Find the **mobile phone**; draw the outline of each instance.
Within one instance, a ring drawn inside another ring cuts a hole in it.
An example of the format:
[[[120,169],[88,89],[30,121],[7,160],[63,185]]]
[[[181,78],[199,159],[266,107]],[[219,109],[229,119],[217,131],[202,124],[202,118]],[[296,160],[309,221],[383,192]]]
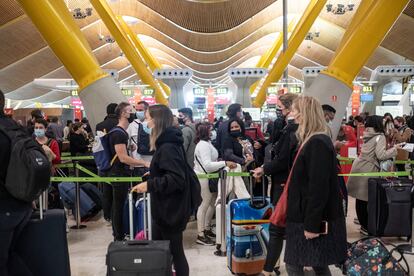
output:
[[[322,221],[320,225],[320,229],[318,234],[323,235],[327,235],[328,233],[328,222],[326,221]]]

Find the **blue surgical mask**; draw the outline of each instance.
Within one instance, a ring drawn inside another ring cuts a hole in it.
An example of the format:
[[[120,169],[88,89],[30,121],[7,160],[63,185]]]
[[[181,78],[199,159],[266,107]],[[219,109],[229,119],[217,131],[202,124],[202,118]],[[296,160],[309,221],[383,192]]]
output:
[[[141,120],[139,121],[144,121],[145,119],[145,111],[137,111],[136,114],[137,119]]]
[[[151,135],[152,129],[153,128],[148,128],[148,126],[147,122],[144,122],[142,123],[143,129],[148,135]]]
[[[34,129],[34,133],[36,137],[40,138],[45,136],[45,129]]]

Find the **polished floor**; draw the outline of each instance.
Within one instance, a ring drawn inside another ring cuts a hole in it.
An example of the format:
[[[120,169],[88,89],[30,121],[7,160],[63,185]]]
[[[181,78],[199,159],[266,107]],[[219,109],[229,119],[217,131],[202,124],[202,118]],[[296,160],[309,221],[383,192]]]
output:
[[[79,230],[70,230],[68,235],[72,276],[101,276],[106,274],[105,257],[108,244],[112,241],[111,228],[101,217],[87,223],[87,228]],[[190,267],[190,275],[195,276],[232,275],[226,267],[226,258],[213,256],[214,246],[203,246],[195,244],[196,236],[196,222],[190,222],[184,237],[186,254]],[[359,227],[352,222],[355,216],[354,206],[354,202],[351,198],[349,214],[347,220],[348,240],[353,241],[360,238]],[[407,259],[414,270],[414,256],[408,256]],[[332,275],[342,275],[338,269],[332,267]],[[387,239],[387,241],[395,243],[402,243],[405,242],[397,239]],[[281,269],[282,275],[286,275],[283,263]],[[73,226],[74,222],[70,220],[69,224]],[[410,275],[414,275],[413,271]]]

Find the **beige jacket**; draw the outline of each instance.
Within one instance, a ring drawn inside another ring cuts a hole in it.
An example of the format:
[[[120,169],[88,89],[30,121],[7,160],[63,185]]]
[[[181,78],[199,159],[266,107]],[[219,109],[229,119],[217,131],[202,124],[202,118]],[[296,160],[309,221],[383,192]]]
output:
[[[360,156],[353,162],[351,173],[380,172],[380,161],[382,161],[393,158],[397,155],[397,150],[394,146],[386,151],[386,139],[384,134],[375,132],[373,128],[367,128],[364,133],[363,139],[364,143],[362,146]],[[349,177],[347,184],[349,195],[359,200],[368,201],[368,179],[371,177]]]

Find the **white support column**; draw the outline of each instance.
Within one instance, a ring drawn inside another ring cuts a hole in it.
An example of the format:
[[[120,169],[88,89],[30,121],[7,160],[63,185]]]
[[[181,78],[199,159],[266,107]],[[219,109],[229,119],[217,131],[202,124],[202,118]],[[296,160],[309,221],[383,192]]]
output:
[[[183,88],[191,78],[193,74],[192,70],[188,69],[158,69],[154,71],[153,75],[156,79],[161,80],[170,87],[171,91],[169,98],[169,102],[170,108],[176,109],[177,108],[181,108],[185,107],[185,96],[183,92]]]
[[[228,70],[228,74],[231,78],[233,82],[237,85],[237,94],[234,98],[235,102],[240,104],[244,107],[250,108],[252,105],[250,90],[250,86],[258,80],[265,76],[268,70],[265,68],[232,68]]]

